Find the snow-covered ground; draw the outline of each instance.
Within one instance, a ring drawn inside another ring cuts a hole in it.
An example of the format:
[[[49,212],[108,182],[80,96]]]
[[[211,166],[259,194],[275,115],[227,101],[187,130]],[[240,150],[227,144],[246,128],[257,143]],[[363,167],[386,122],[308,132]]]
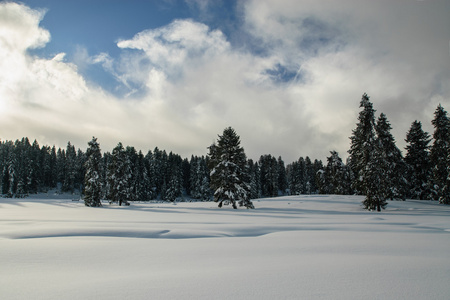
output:
[[[360,206],[361,196],[296,196],[255,200],[256,210],[217,208],[216,203],[136,204],[128,207],[106,206],[102,208],[87,208],[80,202],[40,194],[39,197],[20,199],[0,199],[0,299],[289,299],[450,299],[450,207],[427,201],[389,202],[386,210],[380,213],[363,211]]]

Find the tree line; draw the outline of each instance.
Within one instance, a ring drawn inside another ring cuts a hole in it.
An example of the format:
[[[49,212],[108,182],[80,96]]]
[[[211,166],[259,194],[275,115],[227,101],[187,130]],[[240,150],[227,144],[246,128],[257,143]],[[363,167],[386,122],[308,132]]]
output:
[[[372,210],[380,210],[385,207],[388,199],[420,199],[437,200],[445,204],[450,204],[450,121],[442,105],[438,105],[432,123],[435,129],[433,137],[423,131],[420,121],[414,121],[406,135],[406,156],[399,150],[391,133],[391,126],[385,114],[381,113],[377,119],[368,95],[364,94],[361,100],[357,126],[352,133],[348,159],[345,164],[336,151],[331,151],[325,165],[320,160],[301,157],[286,166],[282,158],[268,154],[262,155],[257,162],[247,158],[240,144],[240,138],[232,127],[228,127],[208,149],[209,153],[205,156],[192,156],[188,159],[172,152],[168,153],[156,147],[145,154],[131,146],[124,147],[121,142],[110,152],[102,152],[95,136],[88,144],[87,151],[77,150],[69,141],[65,149],[39,145],[36,139],[32,144],[26,136],[20,140],[0,142],[0,169],[1,173],[0,190],[4,197],[24,197],[31,194],[55,189],[59,192],[82,192],[87,206],[100,206],[100,198],[123,205],[135,201],[196,199],[203,201],[218,201],[219,205],[228,204],[252,207],[251,199],[282,195],[319,194],[365,195],[364,208]]]

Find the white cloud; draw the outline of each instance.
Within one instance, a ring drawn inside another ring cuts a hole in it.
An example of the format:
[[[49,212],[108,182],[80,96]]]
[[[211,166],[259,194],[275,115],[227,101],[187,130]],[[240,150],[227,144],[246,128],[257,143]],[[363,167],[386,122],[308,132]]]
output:
[[[97,136],[104,150],[110,150],[120,141],[146,151],[156,146],[185,156],[205,154],[207,146],[228,126],[233,126],[240,135],[247,154],[256,160],[262,154],[282,155],[288,163],[300,156],[323,159],[334,149],[346,157],[351,131],[355,126],[360,98],[365,91],[370,95],[378,112],[385,112],[392,123],[397,140],[401,143],[412,121],[418,119],[427,126],[439,101],[450,110],[448,36],[450,27],[442,16],[446,4],[431,2],[401,4],[393,2],[359,4],[349,0],[340,2],[294,1],[246,1],[243,6],[244,30],[258,45],[261,54],[254,54],[252,49],[234,48],[222,32],[192,20],[177,20],[163,27],[139,32],[131,39],[117,42],[123,53],[117,59],[104,52],[90,57],[85,50],[79,48],[78,59],[86,64],[99,64],[129,89],[129,95],[122,100],[88,83],[80,74],[75,64],[66,61],[63,52],[51,59],[30,56],[26,49],[45,46],[51,36],[38,25],[44,14],[17,4],[0,4],[1,27],[0,42],[10,44],[0,49],[0,108],[4,113],[0,120],[1,138],[37,137],[40,142],[64,146],[67,140],[83,148],[93,135]],[[8,37],[23,34],[26,38],[9,41]],[[445,40],[445,50],[441,49],[441,40]]]

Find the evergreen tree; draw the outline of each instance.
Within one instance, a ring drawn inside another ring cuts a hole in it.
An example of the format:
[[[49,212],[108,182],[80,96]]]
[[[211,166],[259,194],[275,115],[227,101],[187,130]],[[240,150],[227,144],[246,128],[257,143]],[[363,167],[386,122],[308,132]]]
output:
[[[288,188],[287,176],[286,171],[285,164],[281,156],[279,156],[278,159],[277,164],[278,162],[278,189],[282,192],[283,196],[286,192],[286,191]]]
[[[325,183],[324,176],[324,167],[322,161],[320,160],[315,159],[312,167],[314,176],[314,180],[315,186],[314,193],[318,193],[323,194],[323,187]]]
[[[390,131],[392,129],[387,119],[385,114],[381,113],[377,121],[375,128],[377,136],[377,140],[380,148],[384,167],[384,176],[381,181],[385,184],[386,196],[391,199],[396,198],[401,199],[405,199],[407,181],[405,176],[406,168],[401,152],[395,144],[395,140]]]
[[[75,175],[75,179],[74,184],[75,188],[83,192],[85,175],[86,171],[85,166],[87,160],[86,153],[85,153],[80,149],[78,149],[77,152],[76,158]]]
[[[120,207],[123,202],[126,206],[130,204],[127,202],[130,184],[129,181],[130,171],[125,152],[123,145],[119,142],[117,146],[113,149],[110,160],[108,166],[107,180],[109,185],[109,191],[108,196],[111,202],[119,203]]]
[[[450,204],[450,197],[448,185],[449,177],[449,170],[448,157],[450,154],[450,120],[447,115],[447,113],[440,104],[436,109],[432,123],[435,129],[433,136],[434,141],[431,148],[430,155],[433,175],[432,179],[434,195],[435,199],[444,204]]]
[[[140,150],[137,156],[137,159],[134,173],[135,175],[135,188],[136,200],[141,201],[149,201],[152,197],[151,183],[148,171],[147,161],[146,161],[144,156]]]
[[[9,182],[8,187],[8,191],[7,193],[8,197],[12,197],[16,195],[18,183],[19,180],[18,175],[16,171],[17,162],[16,158],[16,154],[12,151],[11,151],[8,163],[8,180]]]
[[[342,195],[346,193],[346,185],[347,177],[346,173],[347,173],[346,167],[339,155],[336,151],[331,151],[331,156],[327,158],[327,164],[323,181],[324,181],[324,185],[323,190],[326,193],[331,194]]]
[[[267,197],[274,197],[278,195],[278,184],[279,180],[278,165],[276,158],[270,155],[262,155],[259,161],[262,196]]]
[[[261,197],[261,186],[260,173],[260,169],[258,163],[254,163],[252,159],[248,159],[248,166],[250,174],[250,199],[256,199]]]
[[[430,135],[422,130],[421,122],[416,120],[412,124],[410,129],[407,133],[405,141],[407,142],[405,160],[407,167],[407,180],[408,184],[407,193],[408,197],[424,200],[429,198],[431,193],[429,185],[429,179],[432,175],[429,152]]]
[[[349,160],[350,166],[355,176],[352,186],[358,193],[366,196],[363,204],[365,209],[381,211],[386,205],[385,198],[387,195],[384,189],[379,189],[385,168],[380,166],[384,165],[384,161],[381,144],[376,138],[375,129],[375,112],[367,94],[363,94],[360,104],[362,110],[359,115],[358,119],[357,128],[353,131],[353,135],[350,137],[351,141],[351,146],[349,152]]]
[[[62,184],[62,191],[65,192],[74,192],[77,174],[77,166],[76,151],[74,146],[69,142],[68,141],[67,147],[65,152],[64,169],[64,176]]]
[[[84,192],[84,201],[86,206],[94,207],[98,207],[102,206],[101,202],[102,190],[102,171],[101,169],[102,157],[99,143],[97,142],[97,138],[93,137],[93,139],[88,143],[89,147],[86,152],[87,159],[85,165],[86,172],[84,182],[85,189]]]
[[[254,208],[252,203],[249,199],[249,194],[250,188],[248,180],[247,161],[244,150],[240,145],[240,138],[233,128],[229,127],[224,130],[222,135],[218,138],[217,143],[212,144],[209,148],[210,167],[211,187],[214,192],[214,201],[219,202],[219,206],[230,204],[236,209],[237,202],[242,206],[249,208]]]

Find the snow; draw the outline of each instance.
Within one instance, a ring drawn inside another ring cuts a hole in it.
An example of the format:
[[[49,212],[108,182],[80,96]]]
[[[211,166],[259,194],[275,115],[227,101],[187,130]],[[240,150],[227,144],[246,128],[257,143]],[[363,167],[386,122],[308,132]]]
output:
[[[450,260],[447,253],[450,248],[450,207],[427,201],[389,201],[386,210],[380,213],[363,211],[360,204],[364,197],[356,196],[295,196],[254,200],[255,210],[225,208],[219,209],[215,202],[133,204],[127,207],[106,204],[103,208],[84,207],[83,202],[51,195],[41,195],[35,198],[15,199],[0,199],[0,299],[449,299]]]

